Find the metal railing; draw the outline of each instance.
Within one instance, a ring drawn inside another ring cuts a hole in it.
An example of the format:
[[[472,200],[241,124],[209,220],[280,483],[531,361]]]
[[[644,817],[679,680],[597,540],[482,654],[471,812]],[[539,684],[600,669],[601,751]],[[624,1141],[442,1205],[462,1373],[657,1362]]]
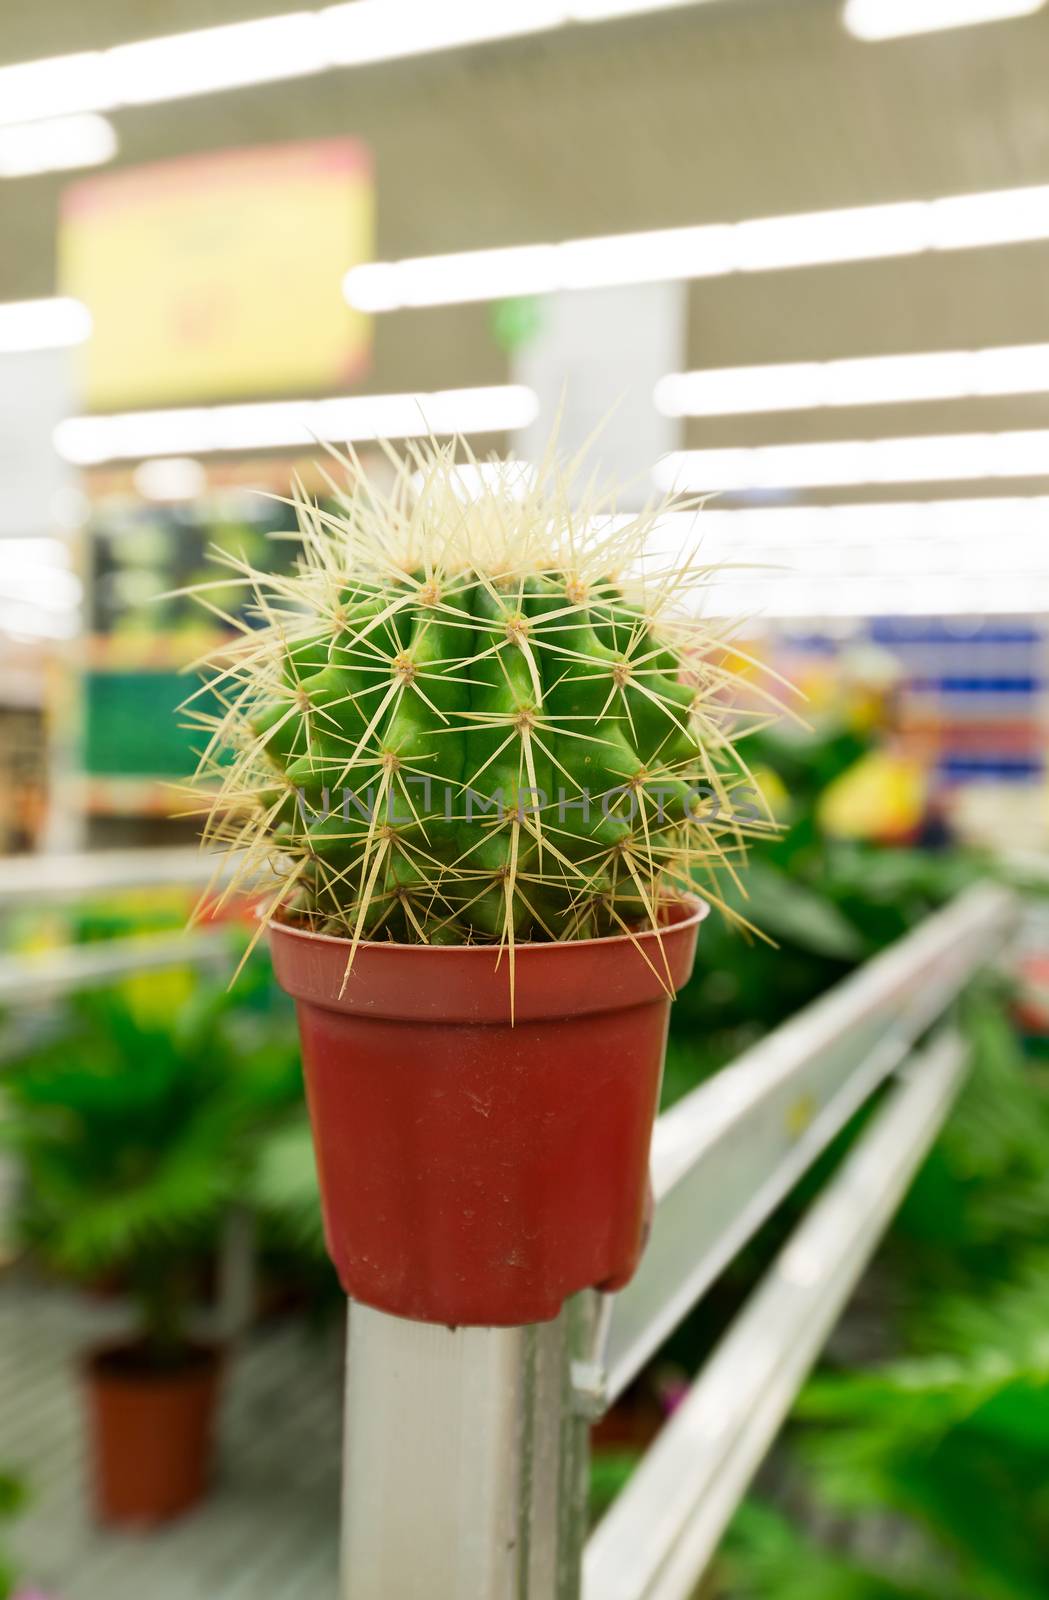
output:
[[[1017,905],[1011,893],[990,884],[971,889],[681,1101],[657,1123],[652,1165],[657,1207],[651,1240],[636,1279],[618,1297],[578,1296],[554,1323],[527,1328],[450,1330],[405,1322],[355,1304],[349,1314],[344,1487],[344,1600],[686,1600],[699,1581],[749,1481],[952,1102],[965,1070],[965,1048],[948,1027],[927,1047],[915,1048],[977,971],[1000,955],[1015,924]],[[898,1082],[740,1315],[588,1544],[585,1539],[588,1429],[864,1102],[894,1073]]]
[[[903,1080],[800,1225],[705,1366],[703,1372],[589,1542],[585,1558],[583,1595],[591,1600],[688,1600],[763,1456],[785,1418],[800,1387],[950,1107],[965,1070],[965,1050],[959,1037],[948,1030],[908,1063]]]
[[[194,846],[80,852],[72,854],[29,854],[0,857],[0,908],[48,902],[70,902],[99,893],[155,887],[205,888],[216,872],[221,880],[231,870],[229,858],[211,855]]]
[[[233,966],[230,938],[219,928],[119,938],[0,956],[0,1005],[10,1007],[28,1006],[68,992],[104,984],[127,975],[179,965]],[[193,847],[90,852],[71,855],[29,855],[0,858],[0,913],[12,908],[75,903],[101,893],[160,887],[204,888],[216,874],[216,859]],[[219,861],[219,876],[230,869]]]

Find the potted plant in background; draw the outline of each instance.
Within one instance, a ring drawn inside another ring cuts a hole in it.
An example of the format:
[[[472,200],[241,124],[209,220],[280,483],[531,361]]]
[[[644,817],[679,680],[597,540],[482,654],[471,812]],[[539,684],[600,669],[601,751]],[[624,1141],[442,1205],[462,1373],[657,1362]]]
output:
[[[566,1296],[587,1286],[619,1287],[633,1274],[640,1253],[650,1135],[659,1091],[670,999],[688,977],[705,900],[720,903],[719,876],[734,876],[747,837],[766,828],[734,738],[748,723],[735,701],[728,644],[683,604],[713,578],[691,554],[646,572],[642,552],[667,506],[617,518],[606,503],[578,503],[554,457],[533,477],[507,464],[468,462],[469,494],[453,448],[430,442],[392,459],[393,485],[384,493],[348,457],[349,485],[333,512],[296,497],[303,556],[293,574],[267,574],[230,560],[251,592],[258,625],[215,660],[203,691],[221,698],[223,715],[197,714],[210,736],[200,772],[220,789],[205,834],[234,846],[251,878],[270,867],[279,880],[263,909],[278,977],[297,1003],[328,1246],[348,1294],[388,1312],[451,1325],[521,1324],[555,1317]]]
[[[96,1510],[104,1521],[151,1523],[175,1515],[194,1503],[205,1490],[221,1362],[219,1349],[195,1341],[189,1324],[202,1264],[213,1249],[217,1224],[247,1185],[255,1130],[267,1124],[287,1092],[279,1062],[238,1034],[226,993],[183,969],[130,979],[120,985],[74,997],[69,1024],[50,1044],[8,1065],[4,1078],[6,1110],[0,1137],[17,1152],[23,1169],[17,1224],[22,1244],[50,1267],[87,1284],[114,1280],[136,1304],[136,1327],[127,1339],[89,1352],[84,1364],[92,1437]]]

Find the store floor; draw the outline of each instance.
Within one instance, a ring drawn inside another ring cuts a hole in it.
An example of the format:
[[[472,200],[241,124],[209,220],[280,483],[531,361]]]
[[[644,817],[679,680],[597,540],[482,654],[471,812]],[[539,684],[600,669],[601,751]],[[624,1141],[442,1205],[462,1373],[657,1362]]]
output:
[[[11,1528],[9,1541],[23,1588],[53,1600],[247,1600],[266,1594],[290,1600],[337,1592],[338,1492],[341,1421],[341,1376],[337,1340],[316,1338],[294,1322],[256,1332],[231,1362],[221,1421],[216,1479],[211,1499],[197,1511],[156,1533],[130,1534],[99,1530],[88,1517],[81,1401],[77,1380],[77,1354],[91,1343],[121,1329],[121,1308],[88,1303],[65,1290],[27,1286],[11,1274],[0,1277],[0,1466],[25,1478],[30,1503]]]

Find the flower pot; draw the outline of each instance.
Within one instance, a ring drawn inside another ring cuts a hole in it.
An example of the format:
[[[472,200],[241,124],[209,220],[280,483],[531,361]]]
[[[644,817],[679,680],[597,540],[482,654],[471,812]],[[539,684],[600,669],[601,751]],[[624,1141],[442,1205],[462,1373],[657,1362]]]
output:
[[[95,1508],[100,1522],[147,1525],[165,1521],[192,1507],[205,1493],[210,1473],[211,1445],[220,1374],[220,1355],[214,1350],[195,1346],[178,1366],[161,1369],[150,1363],[141,1345],[121,1345],[96,1350],[87,1358],[86,1376]]]
[[[328,1246],[347,1295],[392,1314],[449,1325],[518,1325],[555,1318],[568,1295],[590,1286],[618,1289],[632,1277],[640,1254],[650,1138],[660,1089],[670,998],[690,975],[703,904],[682,901],[669,907],[661,931],[574,942],[516,946],[512,1021],[508,954],[488,946],[446,947],[361,943],[347,978],[348,941],[273,923],[271,945],[278,980],[296,999]]]

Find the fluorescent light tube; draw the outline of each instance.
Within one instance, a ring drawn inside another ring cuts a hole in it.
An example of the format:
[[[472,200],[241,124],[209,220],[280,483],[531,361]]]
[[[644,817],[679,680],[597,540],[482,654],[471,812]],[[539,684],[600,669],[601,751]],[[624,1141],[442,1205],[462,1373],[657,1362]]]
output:
[[[711,416],[790,411],[1010,394],[1049,393],[1049,344],[967,351],[933,352],[709,370],[667,375],[654,387],[656,409],[666,416]]]
[[[556,0],[439,0],[356,0],[352,3],[331,7],[318,14],[331,62],[342,65],[354,65],[426,53],[555,28],[568,21],[568,9]]]
[[[112,88],[120,104],[146,104],[316,73],[331,65],[317,13],[304,11],[137,42],[114,48],[106,53]]]
[[[928,206],[922,202],[909,202],[749,220],[733,226],[733,251],[738,271],[756,271],[921,253],[929,244]]]
[[[927,252],[1049,239],[1049,185],[920,201],[746,220],[735,224],[715,224],[415,258],[358,266],[345,275],[344,292],[349,303],[361,311],[380,312],[401,308],[499,299],[511,294],[704,277],[921,254]]]
[[[1049,577],[1044,558],[1046,531],[1049,527],[1049,495],[1033,495],[876,502],[843,505],[768,507],[723,510],[708,506],[696,512],[671,512],[656,522],[656,536],[662,549],[675,550],[697,537],[704,551],[713,550],[718,559],[743,554],[747,560],[757,548],[778,562],[789,560],[794,552],[819,548],[831,551],[885,549],[893,562],[899,549],[915,549],[919,544],[937,550],[967,546],[996,563],[1002,542],[1042,562],[1042,571]]]
[[[430,433],[442,435],[512,431],[529,425],[538,414],[539,402],[533,390],[519,384],[421,393],[206,407],[67,419],[54,430],[57,453],[75,465],[88,466],[113,460],[290,447],[304,450],[317,441],[334,442],[418,437]]]
[[[855,37],[864,41],[876,41],[995,22],[1034,14],[1043,8],[1046,0],[846,0],[842,14],[845,27]]]
[[[285,79],[332,68],[360,65],[556,29],[576,21],[587,22],[701,2],[695,0],[522,0],[357,0],[316,10],[305,10],[162,37],[135,41],[109,49],[15,64],[0,69],[0,123],[13,123],[86,111],[105,111],[126,104],[151,103]]]
[[[1015,477],[1043,477],[1049,474],[1049,430],[1025,430],[1012,432],[926,436],[729,449],[709,449],[668,454],[655,466],[653,478],[659,488],[676,493],[838,487],[907,482],[963,481]]]
[[[14,178],[55,170],[66,170],[104,164],[115,156],[118,146],[116,131],[107,119],[95,113],[83,113],[8,126],[0,126],[0,178]]]
[[[106,53],[95,51],[43,59],[0,68],[0,124],[15,124],[52,116],[110,109],[115,103]]]
[[[547,292],[556,286],[554,246],[537,245],[422,258],[391,266],[380,263],[367,263],[349,270],[344,280],[344,294],[358,310],[381,311],[404,306],[454,303]]]
[[[819,620],[838,617],[1035,615],[1049,612],[1049,581],[1005,576],[936,574],[918,578],[910,574],[860,574],[816,577],[800,574],[788,580],[778,573],[748,582],[729,580],[712,585],[698,608],[705,617],[745,621],[800,619]]]
[[[81,302],[65,297],[52,298],[0,304],[0,354],[72,346],[82,343],[90,336],[92,323],[89,311]]]
[[[695,546],[702,562],[721,567],[695,598],[705,614],[733,618],[894,614],[1023,613],[1049,609],[1049,571],[1045,558],[1045,540],[1049,522],[1049,495],[805,507],[716,510],[669,514],[658,521],[650,537],[647,562],[655,568]]]
[[[939,199],[928,204],[931,248],[938,250],[981,247],[1049,238],[1049,186],[1033,186],[1022,189],[995,191]]]
[[[585,22],[602,21],[632,15],[677,8],[696,2],[696,0],[570,0],[568,10],[571,20]]]

